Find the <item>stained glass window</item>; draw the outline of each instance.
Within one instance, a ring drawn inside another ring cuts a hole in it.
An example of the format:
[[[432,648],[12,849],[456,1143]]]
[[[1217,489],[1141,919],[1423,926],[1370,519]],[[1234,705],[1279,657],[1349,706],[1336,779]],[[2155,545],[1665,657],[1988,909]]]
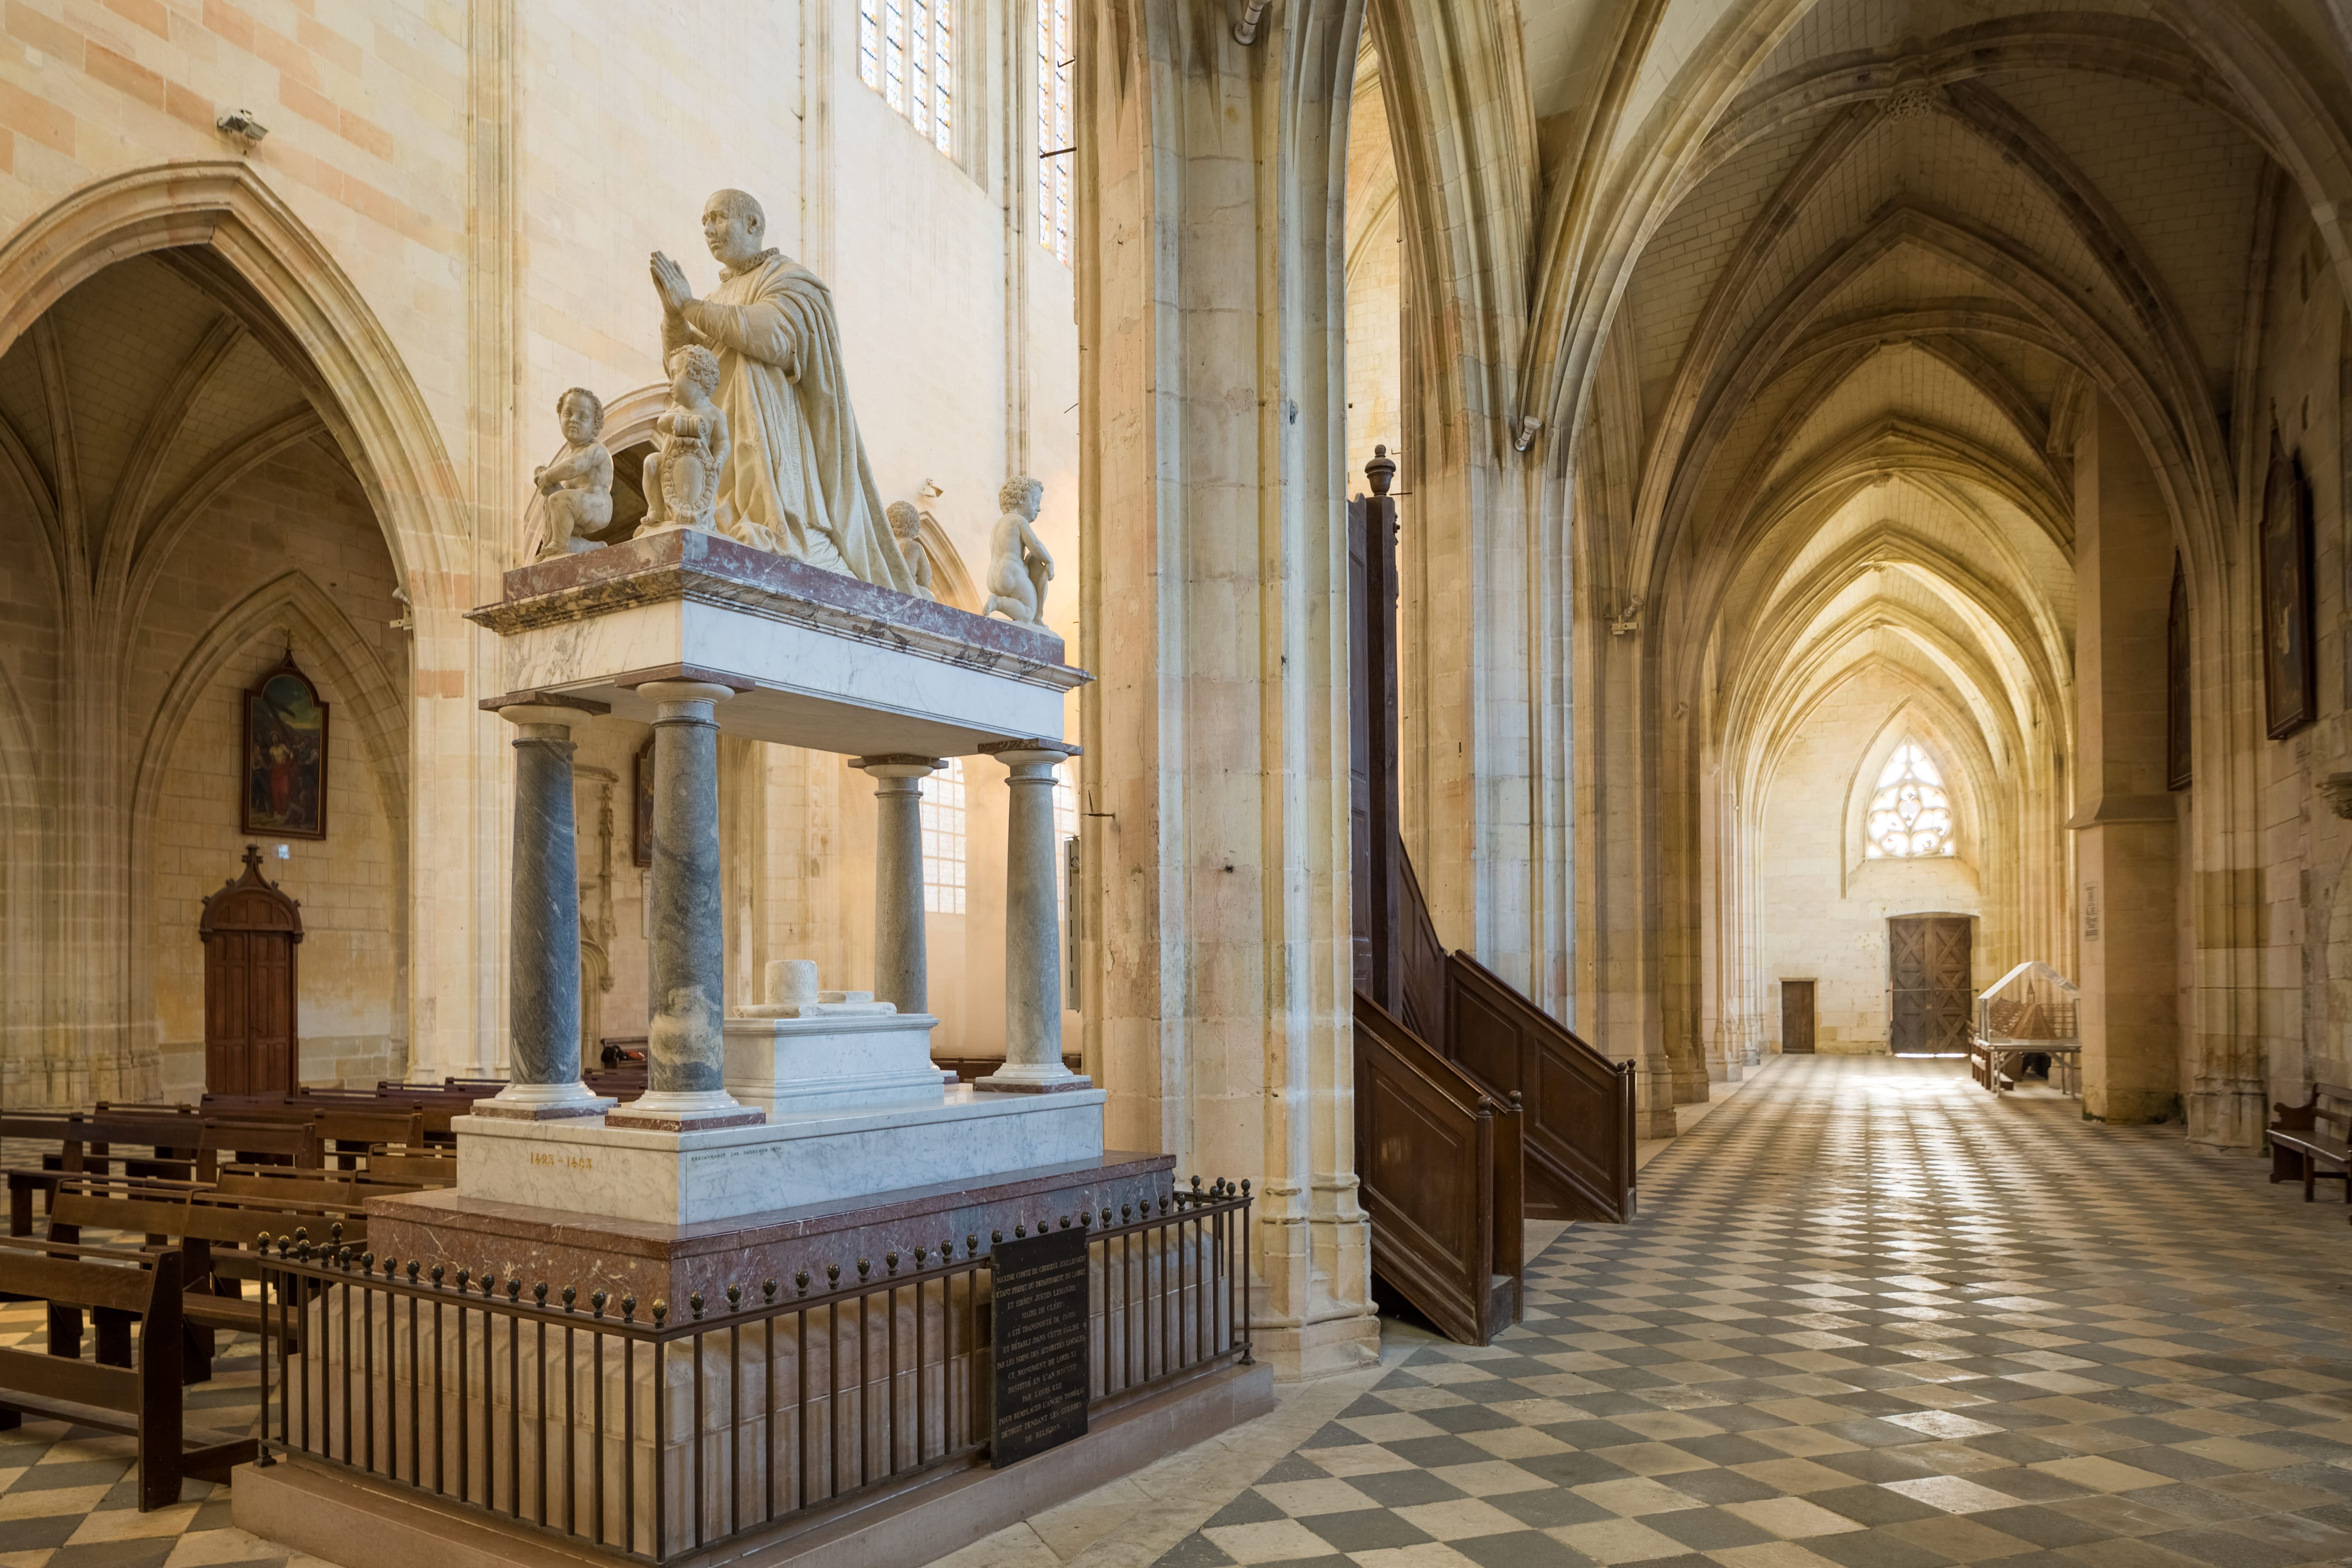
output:
[[[1955,854],[1951,802],[1935,763],[1920,744],[1907,741],[1898,747],[1881,773],[1866,820],[1865,858],[1915,858]]]
[[[861,79],[944,153],[953,155],[953,15],[956,0],[859,0],[858,49]]]

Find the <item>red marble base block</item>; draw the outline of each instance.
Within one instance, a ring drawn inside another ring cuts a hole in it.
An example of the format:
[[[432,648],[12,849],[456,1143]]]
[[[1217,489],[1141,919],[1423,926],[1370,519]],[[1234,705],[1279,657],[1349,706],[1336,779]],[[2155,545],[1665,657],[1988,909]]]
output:
[[[822,1281],[830,1264],[853,1281],[862,1258],[879,1278],[892,1251],[911,1269],[914,1251],[950,1244],[961,1257],[971,1237],[985,1249],[994,1231],[1012,1236],[1017,1224],[1034,1230],[1089,1211],[1099,1224],[1104,1211],[1156,1209],[1173,1191],[1173,1156],[1112,1152],[1097,1161],[1018,1172],[986,1184],[918,1188],[878,1194],[852,1204],[780,1209],[723,1221],[681,1226],[586,1217],[556,1209],[499,1203],[445,1191],[373,1199],[368,1204],[370,1246],[380,1257],[522,1279],[525,1289],[544,1280],[554,1297],[572,1286],[583,1301],[593,1290],[684,1302],[697,1291],[716,1301],[732,1283],[755,1301],[769,1279],[787,1296],[800,1269]]]

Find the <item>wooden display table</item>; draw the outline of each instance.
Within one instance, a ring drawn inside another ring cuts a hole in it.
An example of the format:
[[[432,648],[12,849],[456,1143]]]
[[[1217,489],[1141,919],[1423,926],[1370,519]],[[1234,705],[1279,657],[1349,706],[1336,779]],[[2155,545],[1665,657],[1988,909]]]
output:
[[[2076,1097],[2080,1092],[2080,1042],[2017,1040],[1990,1041],[1978,1036],[1971,1040],[1971,1076],[1979,1085],[1994,1092],[2004,1092],[2015,1086],[2016,1069],[2029,1055],[2045,1055],[2051,1058],[2050,1087]]]

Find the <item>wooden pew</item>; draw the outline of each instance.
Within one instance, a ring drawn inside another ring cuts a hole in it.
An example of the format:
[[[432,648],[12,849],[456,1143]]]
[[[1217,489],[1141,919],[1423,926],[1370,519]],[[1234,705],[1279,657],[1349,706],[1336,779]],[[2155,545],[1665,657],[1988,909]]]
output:
[[[223,1154],[258,1154],[313,1167],[320,1163],[318,1131],[309,1124],[278,1120],[257,1122],[215,1118],[117,1111],[103,1117],[80,1113],[0,1116],[0,1138],[57,1142],[59,1153],[44,1157],[41,1166],[8,1169],[9,1235],[30,1235],[34,1195],[52,1194],[60,1175],[109,1174],[113,1164],[112,1152],[119,1145],[146,1145],[156,1157],[138,1163],[138,1175],[207,1181]]]
[[[71,1175],[106,1175],[106,1163],[93,1168],[84,1156],[95,1133],[104,1133],[116,1142],[131,1142],[155,1135],[155,1129],[129,1118],[104,1122],[80,1117],[0,1117],[0,1138],[58,1138],[62,1146],[57,1165],[7,1170],[7,1232],[16,1237],[33,1235],[33,1194],[40,1191],[54,1214],[58,1183]],[[172,1162],[163,1175],[143,1174],[143,1180],[175,1180],[207,1185],[224,1164],[252,1153],[312,1171],[320,1165],[319,1127],[306,1121],[217,1121],[208,1118],[195,1126],[195,1147],[187,1162]],[[186,1131],[174,1122],[173,1135]]]
[[[2346,1203],[2352,1205],[2352,1087],[2313,1082],[2307,1100],[2300,1106],[2273,1102],[2277,1118],[2267,1130],[2273,1155],[2272,1182],[2301,1180],[2306,1203],[2315,1199],[2315,1181],[2323,1176],[2346,1181]]]
[[[49,1240],[78,1244],[85,1228],[109,1229],[145,1236],[151,1247],[176,1246],[187,1294],[181,1314],[189,1331],[186,1374],[191,1383],[209,1377],[215,1330],[259,1333],[262,1321],[262,1303],[244,1299],[242,1280],[259,1277],[258,1236],[304,1231],[323,1239],[341,1227],[340,1240],[356,1245],[365,1242],[364,1198],[391,1190],[378,1186],[317,1195],[307,1189],[327,1184],[285,1180],[257,1181],[257,1193],[237,1193],[189,1184],[131,1183],[115,1178],[69,1178],[54,1196]],[[53,1305],[50,1315],[51,1343],[79,1343],[79,1314]]]
[[[264,1097],[206,1096],[206,1110],[259,1122],[313,1122],[329,1150],[345,1168],[372,1143],[422,1143],[429,1132],[447,1137],[450,1119],[470,1107],[446,1101],[417,1100],[404,1102],[371,1097],[318,1096],[283,1096],[263,1102]]]
[[[371,1153],[362,1173],[378,1183],[401,1184],[417,1188],[454,1186],[457,1180],[457,1161],[453,1154],[408,1152],[404,1154]]]
[[[132,1436],[137,1438],[138,1506],[142,1512],[177,1503],[184,1476],[226,1483],[230,1468],[256,1457],[255,1439],[185,1428],[183,1413],[182,1263],[176,1252],[145,1258],[140,1253],[0,1239],[0,1290],[93,1313],[100,1320],[100,1350],[129,1352],[129,1321],[144,1320],[133,1364],[90,1363],[68,1355],[0,1348],[0,1428],[16,1428],[25,1414]]]

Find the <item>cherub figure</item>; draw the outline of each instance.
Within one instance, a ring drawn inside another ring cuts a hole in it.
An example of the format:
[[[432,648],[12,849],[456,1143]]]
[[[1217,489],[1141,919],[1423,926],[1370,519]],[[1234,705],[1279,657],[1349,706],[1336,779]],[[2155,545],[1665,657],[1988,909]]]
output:
[[[1041,625],[1046,584],[1054,574],[1054,562],[1032,527],[1042,505],[1043,483],[1031,476],[1016,476],[1006,480],[998,492],[1002,514],[992,531],[989,597],[982,614],[999,614],[1018,624]]]
[[[567,447],[555,461],[534,470],[534,485],[544,499],[545,538],[538,555],[542,560],[571,553],[573,542],[611,524],[614,459],[599,438],[605,416],[599,398],[590,390],[576,386],[561,395],[556,407]]]
[[[920,513],[913,503],[902,500],[889,504],[886,515],[893,536],[913,578],[912,595],[921,599],[937,601],[932,569],[920,541]]]
[[[709,349],[697,344],[680,348],[671,355],[667,366],[672,376],[670,403],[654,423],[659,444],[655,454],[645,460],[644,487],[648,505],[646,528],[685,527],[715,532],[713,510],[721,469],[730,447],[727,416],[711,399],[719,381],[719,359]]]

